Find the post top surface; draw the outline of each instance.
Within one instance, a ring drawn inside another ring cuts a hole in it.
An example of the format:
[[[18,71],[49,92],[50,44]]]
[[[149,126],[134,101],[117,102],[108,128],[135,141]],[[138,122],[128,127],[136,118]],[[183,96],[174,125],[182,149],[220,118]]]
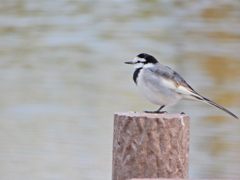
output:
[[[178,118],[189,117],[188,115],[182,114],[167,114],[169,113],[164,114],[150,113],[138,112],[131,111],[127,112],[117,112],[113,114],[120,116],[136,117],[141,117],[156,118],[168,118],[166,119],[172,118],[170,119],[174,118]]]

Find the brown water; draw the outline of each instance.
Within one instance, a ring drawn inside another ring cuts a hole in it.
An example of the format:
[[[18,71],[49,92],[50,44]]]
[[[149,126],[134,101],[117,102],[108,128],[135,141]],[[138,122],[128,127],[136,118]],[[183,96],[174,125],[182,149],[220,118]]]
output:
[[[133,68],[122,63],[134,58],[138,53],[145,52],[152,54],[160,61],[176,70],[201,94],[240,115],[240,55],[239,51],[240,43],[240,23],[239,19],[240,5],[238,0],[213,2],[209,1],[165,1],[161,0],[153,1],[127,1],[123,0],[107,1],[73,1],[67,0],[57,1],[33,0],[29,1],[12,0],[2,2],[0,6],[0,126],[0,179],[18,179],[81,179],[88,180],[97,179],[101,180],[111,179],[111,162],[113,119],[113,113],[117,111],[130,111],[154,110],[159,108],[144,99],[139,93],[132,80]],[[190,102],[182,102],[177,105],[165,109],[171,112],[184,112],[191,116],[190,168],[190,178],[240,178],[240,122],[232,118],[220,110],[200,103]]]

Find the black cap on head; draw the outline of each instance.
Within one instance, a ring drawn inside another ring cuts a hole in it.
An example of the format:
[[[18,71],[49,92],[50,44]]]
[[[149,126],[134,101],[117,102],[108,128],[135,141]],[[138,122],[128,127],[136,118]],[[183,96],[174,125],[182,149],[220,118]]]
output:
[[[158,63],[157,59],[151,55],[150,55],[146,53],[139,53],[141,54],[137,55],[137,57],[146,59],[145,65],[147,63],[151,63],[155,64]]]

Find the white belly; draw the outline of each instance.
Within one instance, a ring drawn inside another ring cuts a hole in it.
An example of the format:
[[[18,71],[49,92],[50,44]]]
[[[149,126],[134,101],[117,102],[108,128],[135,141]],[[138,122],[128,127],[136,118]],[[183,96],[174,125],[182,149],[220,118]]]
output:
[[[176,92],[174,88],[168,85],[164,80],[165,79],[157,78],[157,79],[152,76],[148,74],[144,75],[144,79],[143,77],[142,79],[144,71],[141,71],[137,80],[137,85],[140,91],[146,99],[147,99],[154,104],[159,105],[172,105],[178,102],[181,98],[181,96]]]

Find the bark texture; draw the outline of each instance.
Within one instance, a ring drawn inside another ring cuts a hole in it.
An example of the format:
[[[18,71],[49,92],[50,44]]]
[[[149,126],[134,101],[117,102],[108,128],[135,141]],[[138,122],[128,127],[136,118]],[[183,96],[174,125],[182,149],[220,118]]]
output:
[[[113,161],[112,180],[125,180],[133,178],[188,178],[189,148],[189,135],[190,119],[188,116],[180,114],[158,114],[134,113],[128,112],[130,113],[115,113],[114,118],[113,156]]]

